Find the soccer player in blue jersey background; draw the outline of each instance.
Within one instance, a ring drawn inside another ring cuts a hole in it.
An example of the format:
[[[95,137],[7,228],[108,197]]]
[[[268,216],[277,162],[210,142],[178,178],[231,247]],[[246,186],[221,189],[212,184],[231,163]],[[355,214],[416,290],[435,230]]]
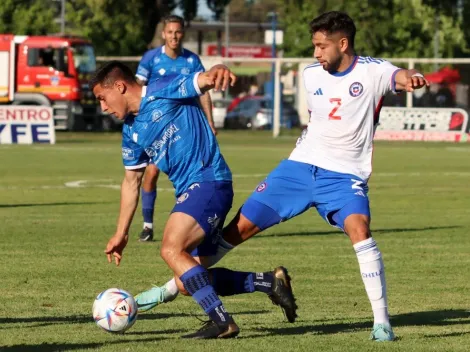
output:
[[[297,308],[286,269],[280,266],[272,272],[259,273],[251,272],[235,272],[223,268],[206,270],[205,258],[216,255],[220,233],[233,200],[232,175],[221,153],[216,139],[196,99],[205,91],[212,88],[225,90],[230,82],[234,83],[235,77],[224,65],[216,65],[207,72],[184,75],[170,75],[144,87],[138,84],[129,68],[120,62],[114,61],[102,66],[90,80],[90,86],[104,111],[124,120],[122,146],[123,162],[126,170],[121,189],[121,207],[116,231],[109,241],[105,251],[109,262],[114,258],[116,265],[120,264],[128,238],[128,231],[138,203],[140,186],[146,166],[151,162],[168,175],[175,188],[176,203],[165,226],[161,248],[161,256],[173,271],[179,288],[182,293],[191,295],[211,319],[197,332],[183,336],[187,338],[228,338],[237,336],[240,330],[224,307],[219,297],[256,291],[265,293],[286,312],[291,321],[295,320]]]
[[[182,42],[184,38],[184,19],[175,15],[171,15],[164,18],[163,23],[162,39],[164,40],[164,45],[148,51],[143,56],[139,64],[136,75],[137,81],[142,85],[151,84],[157,80],[169,75],[180,74],[188,74],[196,72],[203,72],[205,70],[198,55],[182,47]],[[142,185],[142,213],[144,222],[142,231],[139,237],[140,242],[153,241],[153,224],[155,204],[157,196],[157,183],[159,175],[159,170],[154,164],[149,164],[146,169]],[[206,92],[199,97],[199,102],[214,134],[217,134],[214,124],[212,114],[212,102],[209,92]]]

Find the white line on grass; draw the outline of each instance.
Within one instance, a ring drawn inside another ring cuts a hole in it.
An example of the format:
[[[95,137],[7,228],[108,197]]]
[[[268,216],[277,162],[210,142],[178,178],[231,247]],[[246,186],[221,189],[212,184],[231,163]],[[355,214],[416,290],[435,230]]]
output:
[[[470,148],[466,147],[447,147],[446,150],[458,152],[463,152],[470,153]]]
[[[66,182],[62,185],[41,185],[24,187],[26,186],[0,186],[0,189],[14,190],[17,189],[62,189],[85,188],[106,188],[120,190],[121,186],[120,184],[114,184],[112,179],[95,179],[93,180],[78,180]],[[395,173],[373,173],[371,178],[383,177],[387,178],[400,176],[411,177],[440,176],[439,177],[470,177],[470,172],[397,172]],[[236,179],[238,178],[243,179],[255,178],[261,180],[265,178],[267,174],[255,173],[257,174],[234,174],[232,178]],[[247,193],[251,193],[256,185],[254,185],[253,189],[237,189],[237,192]],[[170,187],[157,188],[160,191],[174,191],[174,189]]]

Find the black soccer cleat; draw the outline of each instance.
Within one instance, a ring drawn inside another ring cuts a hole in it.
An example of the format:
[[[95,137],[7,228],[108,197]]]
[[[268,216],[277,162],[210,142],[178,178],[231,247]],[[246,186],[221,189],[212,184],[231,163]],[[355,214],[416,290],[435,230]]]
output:
[[[139,241],[142,242],[152,242],[153,240],[153,229],[148,229],[150,228],[145,227],[142,231],[139,237]]]
[[[296,311],[298,307],[295,302],[295,300],[291,285],[291,279],[286,268],[281,266],[274,269],[273,273],[274,279],[272,287],[272,291],[269,295],[270,298],[275,305],[279,305],[290,323],[293,323],[297,317]]]
[[[227,338],[235,338],[239,333],[239,329],[235,322],[232,319],[230,322],[223,324],[218,324],[210,319],[209,321],[205,322],[203,326],[197,331],[193,333],[181,336],[181,338],[190,339],[204,339]]]

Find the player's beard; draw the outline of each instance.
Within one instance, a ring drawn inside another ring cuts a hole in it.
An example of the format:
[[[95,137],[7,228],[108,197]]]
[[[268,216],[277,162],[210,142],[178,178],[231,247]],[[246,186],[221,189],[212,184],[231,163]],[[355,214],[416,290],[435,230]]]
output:
[[[338,56],[335,60],[328,64],[328,65],[326,68],[327,71],[331,74],[333,74],[337,72],[339,67],[340,66],[342,61],[342,57],[340,56]]]

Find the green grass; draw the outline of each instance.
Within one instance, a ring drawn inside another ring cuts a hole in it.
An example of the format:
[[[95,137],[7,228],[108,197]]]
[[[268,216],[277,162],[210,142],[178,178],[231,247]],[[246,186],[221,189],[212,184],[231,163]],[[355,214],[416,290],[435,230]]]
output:
[[[279,310],[261,293],[224,298],[225,304],[241,328],[240,338],[228,341],[182,341],[178,337],[197,328],[200,324],[193,316],[202,313],[190,298],[183,297],[140,316],[134,327],[123,336],[104,333],[91,319],[91,308],[95,296],[104,289],[117,286],[137,294],[153,283],[164,283],[172,274],[158,255],[159,242],[144,245],[136,240],[141,227],[140,209],[132,227],[131,238],[120,268],[107,264],[103,251],[109,237],[113,234],[119,205],[119,186],[123,173],[120,157],[120,136],[116,134],[67,134],[59,134],[57,145],[0,146],[0,290],[2,297],[0,308],[0,351],[213,351],[217,349],[243,351],[468,351],[470,344],[469,282],[470,252],[470,145],[430,143],[376,143],[374,154],[374,171],[370,183],[370,196],[373,215],[372,230],[384,257],[392,322],[399,340],[393,343],[378,344],[367,341],[371,325],[371,312],[358,271],[357,261],[348,239],[322,221],[314,210],[260,234],[228,255],[220,265],[239,270],[267,270],[281,264],[289,267],[300,309],[298,322],[288,324]],[[274,140],[266,133],[221,133],[219,137],[222,149],[235,175],[235,212],[262,178],[283,158],[287,157],[295,143],[294,136]],[[170,182],[162,176],[156,210],[157,238],[174,203]]]

